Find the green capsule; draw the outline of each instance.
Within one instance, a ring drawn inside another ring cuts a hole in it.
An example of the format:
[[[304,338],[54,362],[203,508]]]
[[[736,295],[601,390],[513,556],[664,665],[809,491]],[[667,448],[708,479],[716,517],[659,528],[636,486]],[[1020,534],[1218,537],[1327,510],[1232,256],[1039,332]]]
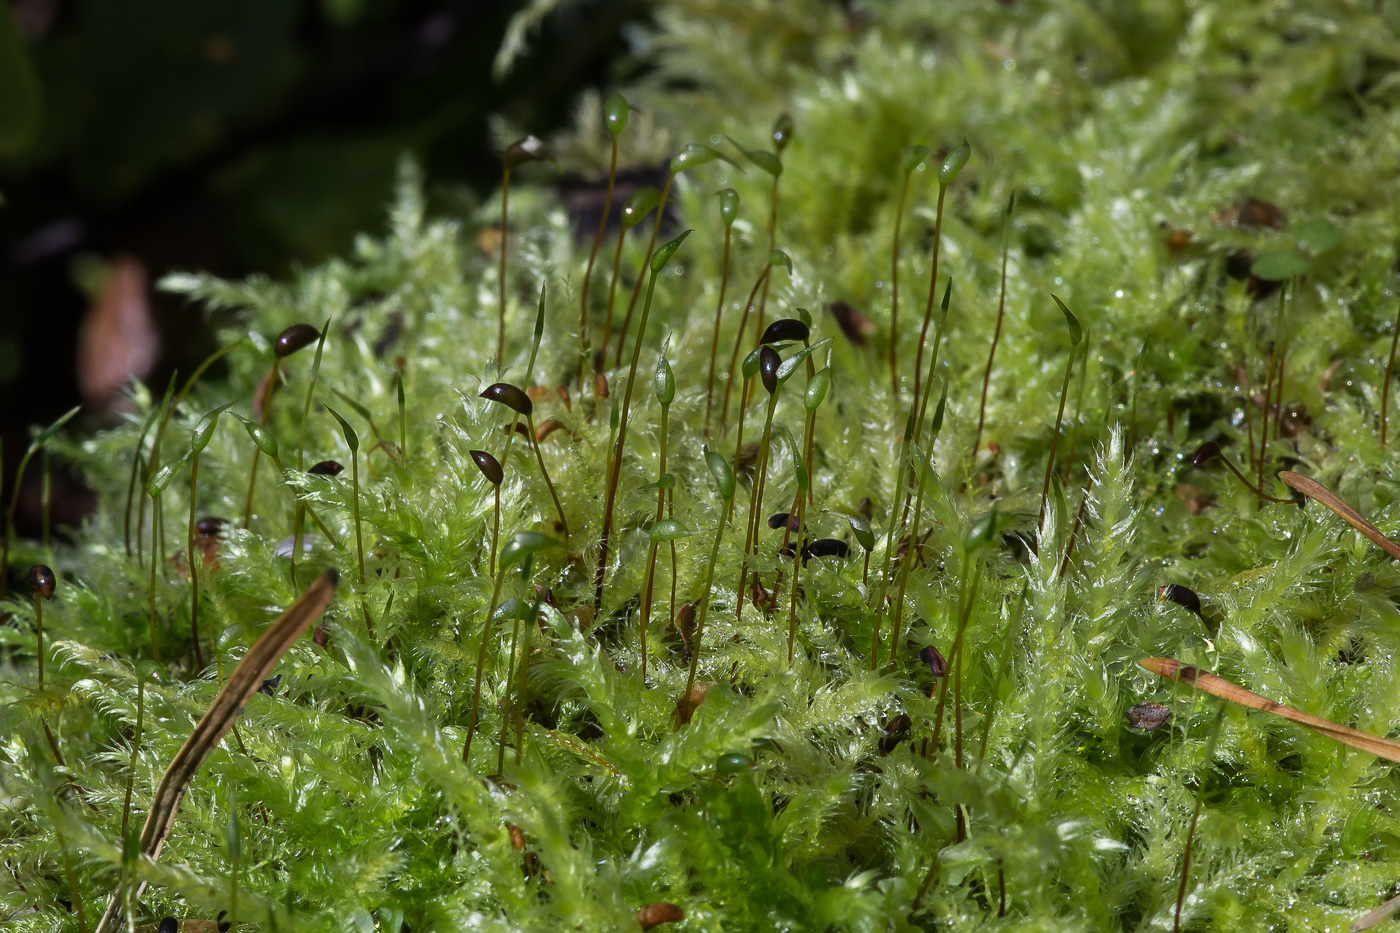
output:
[[[718,491],[724,500],[732,499],[735,493],[735,478],[729,463],[723,456],[705,446],[704,453],[706,464],[715,482]]]
[[[814,412],[819,408],[827,394],[830,383],[830,377],[829,368],[824,368],[813,375],[808,382],[804,396],[804,408],[809,412]]]
[[[861,518],[847,514],[846,517],[856,539],[862,548],[868,552],[874,549],[875,540],[873,532],[868,522]]]
[[[565,547],[564,543],[552,537],[534,532],[516,532],[512,539],[502,550],[499,563],[500,568],[505,571],[540,552]]]
[[[345,419],[330,406],[326,406],[326,410],[339,422],[345,439],[347,444],[353,453],[357,453],[359,445],[358,435]]]
[[[945,377],[940,397],[931,424],[931,437],[935,439],[941,429],[943,421],[948,391],[948,383]]]
[[[777,117],[772,127],[772,139],[775,149],[781,154],[791,141],[794,130],[794,122],[790,114],[784,112]]]
[[[754,766],[753,760],[744,754],[733,753],[720,756],[716,761],[715,766],[716,772],[722,774],[733,774],[751,770]]]
[[[669,169],[672,174],[678,174],[687,170],[712,161],[719,160],[734,164],[727,156],[710,146],[702,144],[691,143],[687,145],[670,160]]]
[[[902,161],[902,169],[906,174],[914,171],[930,157],[932,153],[929,147],[921,145],[911,145],[905,149]]]
[[[159,495],[167,488],[183,466],[189,456],[187,455],[164,466],[154,474],[148,485],[148,491],[153,497]]]
[[[664,353],[658,358],[654,381],[654,389],[658,402],[664,407],[668,407],[674,399],[676,390],[674,374]]]
[[[720,211],[722,220],[726,227],[731,226],[737,218],[740,206],[740,198],[737,192],[731,188],[726,188],[719,191]]]
[[[789,255],[783,251],[774,249],[770,254],[768,263],[772,266],[776,266],[783,265],[791,276],[793,272],[793,263]]]
[[[261,451],[274,459],[278,453],[278,445],[275,439],[267,429],[244,417],[241,421],[250,437]]]
[[[194,453],[202,453],[207,447],[217,426],[219,415],[234,403],[230,402],[213,410],[205,415],[196,425],[192,432],[191,439],[191,447]]]
[[[741,372],[742,378],[746,381],[758,374],[760,363],[760,356],[761,352],[764,347],[759,347],[752,351],[746,357],[741,366]]]
[[[645,186],[636,190],[625,203],[621,212],[620,222],[625,231],[638,224],[659,204],[660,193],[655,187]]]
[[[947,186],[952,183],[970,158],[971,152],[969,144],[965,138],[959,145],[949,152],[938,172],[938,181],[941,186]]]
[[[650,540],[654,543],[665,543],[688,536],[692,533],[683,522],[673,519],[662,519],[653,523],[649,531]]]
[[[605,124],[615,140],[623,131],[627,125],[630,107],[626,99],[621,94],[614,94],[608,97],[604,105]]]
[[[1069,328],[1072,345],[1077,346],[1082,339],[1083,331],[1079,321],[1075,315],[1073,315],[1064,302],[1052,293],[1051,296],[1065,316]]]
[[[658,274],[663,270],[688,236],[692,233],[693,229],[687,229],[670,241],[657,248],[650,261],[650,268],[653,273]]]

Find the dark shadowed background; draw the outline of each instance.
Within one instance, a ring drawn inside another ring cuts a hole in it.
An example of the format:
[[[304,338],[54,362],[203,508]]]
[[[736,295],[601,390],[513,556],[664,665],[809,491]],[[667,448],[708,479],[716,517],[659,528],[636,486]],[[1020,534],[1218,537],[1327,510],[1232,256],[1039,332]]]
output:
[[[646,15],[643,0],[601,0],[568,6],[530,37],[530,51],[500,83],[492,79],[492,63],[521,0],[122,0],[11,0],[0,22],[0,373],[0,428],[5,502],[32,425],[46,423],[80,402],[88,424],[101,423],[103,403],[129,370],[144,370],[158,388],[176,367],[186,373],[214,348],[200,313],[152,288],[167,271],[197,269],[234,277],[256,272],[273,274],[347,250],[356,232],[380,230],[397,160],[406,151],[417,155],[435,186],[464,186],[487,197],[499,182],[500,163],[487,124],[494,112],[529,132],[545,133],[569,119],[579,93],[625,77],[628,30]],[[57,526],[75,524],[91,502],[81,484],[60,473],[54,476],[53,519]],[[20,533],[35,533],[38,519],[38,470],[30,466],[16,517]]]

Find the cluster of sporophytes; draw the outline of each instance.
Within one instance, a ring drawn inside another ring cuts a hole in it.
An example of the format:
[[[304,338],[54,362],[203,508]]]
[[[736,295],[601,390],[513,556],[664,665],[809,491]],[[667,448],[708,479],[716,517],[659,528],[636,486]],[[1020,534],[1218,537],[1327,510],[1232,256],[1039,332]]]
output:
[[[777,5],[674,2],[659,7],[647,78],[585,108],[576,134],[505,146],[501,197],[470,217],[429,219],[416,174],[406,167],[385,236],[286,284],[179,276],[164,284],[240,321],[221,335],[227,382],[180,374],[163,392],[134,387],[130,422],[84,440],[45,430],[30,454],[61,456],[88,474],[100,507],[73,544],[4,539],[0,920],[15,930],[144,928],[165,917],[265,929],[871,929],[1339,929],[1376,907],[1400,885],[1397,671],[1400,481],[1387,424],[1393,367],[1400,115],[1395,11],[1363,4],[879,4],[857,9],[801,0]],[[609,204],[596,230],[576,231],[550,191],[550,162],[596,175]],[[654,189],[619,179],[659,164]]]

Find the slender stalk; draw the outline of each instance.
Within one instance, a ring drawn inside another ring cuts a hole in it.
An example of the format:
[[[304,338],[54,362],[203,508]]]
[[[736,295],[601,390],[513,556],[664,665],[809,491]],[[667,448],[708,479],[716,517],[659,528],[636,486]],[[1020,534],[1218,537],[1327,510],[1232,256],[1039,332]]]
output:
[[[920,331],[915,362],[915,379],[913,389],[913,399],[919,399],[923,366],[924,346],[929,326],[931,322],[935,303],[941,240],[941,225],[943,216],[945,199],[948,185],[940,184],[937,202],[932,251],[930,284],[925,313]],[[916,442],[918,438],[917,432],[915,438]]]
[[[774,175],[772,185],[770,197],[770,209],[768,225],[769,249],[770,255],[776,248],[776,221],[779,199],[779,187],[780,175]],[[762,334],[764,327],[764,316],[768,294],[768,281],[766,278],[759,300],[757,315],[757,333]]]
[[[259,423],[265,427],[269,422],[271,414],[273,401],[279,380],[281,358],[275,355],[268,380],[268,387],[263,406],[263,413]],[[243,522],[244,528],[250,528],[253,498],[261,454],[261,448],[255,447],[249,475],[249,484],[245,502],[245,512]]]
[[[1381,404],[1381,447],[1385,448],[1387,437],[1388,415],[1388,402],[1397,349],[1397,345],[1400,345],[1400,310],[1398,310],[1393,332],[1393,337],[1384,377]]]
[[[647,632],[651,614],[656,558],[659,542],[652,540],[649,545],[647,569],[640,608],[640,630],[641,676],[645,685],[648,656],[647,649]],[[659,449],[659,475],[664,477],[666,473],[667,437],[669,426],[669,405],[662,405],[662,412]],[[658,497],[654,522],[662,521],[666,498],[666,488],[658,488]],[[674,544],[672,548],[673,560],[672,582],[673,588],[672,602],[674,602]],[[674,607],[671,616],[674,618]]]
[[[1280,315],[1281,344],[1279,354],[1276,402],[1274,408],[1274,434],[1276,438],[1281,437],[1281,425],[1287,356],[1291,340],[1287,325],[1287,317],[1281,302]],[[1293,280],[1293,302],[1296,311],[1297,291],[1297,279]]]
[[[743,436],[745,415],[752,385],[752,378],[744,381],[738,413],[739,417],[734,458],[732,466],[736,477],[740,474],[739,463],[743,448]],[[725,519],[727,523],[732,517],[735,500],[731,497],[727,503]],[[721,434],[725,433],[725,429],[722,424]],[[735,370],[731,370],[731,379]]]
[[[798,531],[797,538],[797,545],[794,549],[792,575],[789,603],[788,666],[793,665],[795,653],[796,621],[795,613],[798,591],[804,536],[805,499],[799,491],[795,499],[794,514],[797,518]]]
[[[504,694],[510,704],[517,682],[515,658],[518,645],[521,620],[517,611],[513,620],[512,634],[509,645],[507,681]],[[509,704],[502,717],[498,745],[497,774],[504,774],[504,758],[507,735],[514,711]]]
[[[1038,533],[1043,523],[1049,491],[1050,479],[1053,473],[1054,464],[1061,428],[1067,392],[1077,348],[1073,346],[1066,368],[1059,399],[1059,404],[1056,423],[1052,439],[1042,490],[1042,497],[1036,525]]]
[[[604,340],[601,347],[602,359],[606,357],[607,348],[611,340],[613,327],[613,319],[616,294],[620,271],[620,261],[624,242],[627,234],[631,228],[625,224],[620,228],[614,256],[611,281],[604,328]]]
[[[87,933],[87,923],[84,903],[80,893],[70,852],[60,828],[55,821],[54,831],[61,850],[65,868],[65,872],[70,887],[72,903],[76,909],[80,933]]]
[[[709,370],[707,376],[707,388],[704,433],[708,438],[711,421],[716,358],[724,301],[726,294],[729,271],[732,225],[726,224],[723,250],[721,282],[716,310],[710,357]],[[1400,325],[1397,325],[1397,333],[1400,333]]]
[[[1203,775],[1199,784],[1194,808],[1185,843],[1175,908],[1173,930],[1176,933],[1180,930],[1181,915],[1188,879],[1195,831],[1203,804],[1206,781]],[[1208,767],[1214,753],[1225,708],[1224,704],[1220,704],[1215,715],[1206,749],[1205,759]]]
[[[960,665],[966,629],[969,623],[974,605],[980,590],[983,557],[980,553],[973,564],[970,587],[968,576],[964,576],[960,586],[959,603],[959,619],[954,641],[947,659],[950,674]],[[956,720],[956,763],[958,768],[962,768],[961,751],[960,678],[945,676],[940,683],[939,696],[934,718],[934,731],[930,748],[932,754],[937,754],[941,733],[945,707],[950,680],[956,680],[958,688],[953,699],[959,710]]]
[[[157,645],[156,628],[156,615],[155,594],[157,561],[155,555],[154,539],[156,527],[160,522],[160,495],[153,495],[152,513],[153,533],[152,559],[150,569],[149,592],[149,634],[153,660],[160,664],[160,658]]]
[[[756,297],[760,287],[769,277],[772,267],[771,263],[765,266],[749,295],[745,303],[745,309],[735,339],[735,344],[731,356],[721,410],[721,437],[727,432],[728,407],[732,389],[734,374],[739,372],[738,364],[749,313],[753,310]],[[741,424],[746,404],[746,398],[740,403],[740,418]],[[759,329],[758,334],[763,334]]]
[[[682,702],[688,702],[694,687],[697,669],[699,652],[714,579],[715,568],[722,538],[727,526],[727,520],[721,517],[717,524],[716,531],[709,557],[706,563],[706,574],[703,592],[697,599],[698,609],[695,632],[692,641],[690,662],[686,686]]]
[[[617,135],[612,135],[610,165],[603,212],[592,246],[582,282],[580,305],[580,327],[579,331],[580,349],[577,372],[577,380],[581,391],[583,384],[583,377],[587,354],[587,316],[588,298],[591,275],[606,227],[610,213],[615,187],[618,153]]]
[[[196,449],[192,455],[189,502],[189,518],[186,553],[191,582],[191,633],[197,667],[202,671],[205,665],[200,642],[198,621],[199,607],[199,578],[203,563],[202,558],[196,561],[195,541],[196,519],[196,487],[200,453]]]
[[[912,520],[909,533],[910,549],[901,564],[898,589],[895,604],[889,663],[891,673],[895,669],[902,631],[902,619],[909,575],[915,562],[915,550],[919,537],[921,516],[925,489],[933,458],[933,442],[937,436],[931,435],[928,452],[921,454],[921,462],[916,484],[917,488]]]
[[[366,584],[364,554],[362,538],[360,507],[360,498],[358,476],[358,451],[352,451],[351,455],[352,465],[352,493],[353,519],[355,527],[358,567],[357,584],[360,590],[362,608],[369,638],[373,640],[375,636],[373,625],[364,601],[364,588]]]
[[[1083,348],[1080,352],[1080,364],[1078,376],[1078,384],[1076,392],[1076,405],[1070,437],[1067,447],[1064,469],[1064,482],[1068,484],[1074,463],[1082,419],[1084,398],[1088,365],[1088,340],[1081,343]]]
[[[905,473],[912,441],[914,413],[911,409],[901,444],[890,511],[883,570],[881,576],[881,584],[876,603],[876,617],[873,630],[870,657],[871,672],[877,669],[880,643],[880,636],[891,573],[891,568],[895,550],[896,533],[900,523],[898,505],[905,481]]]
[[[530,620],[525,626],[525,637],[517,682],[516,695],[514,706],[516,728],[515,745],[515,763],[518,767],[522,762],[525,701],[525,694],[528,684],[528,673],[531,655],[531,643],[534,629],[538,625],[540,602],[537,598],[533,603]]]
[[[972,454],[972,462],[975,463],[983,431],[990,377],[1002,329],[1004,318],[1006,291],[1006,275],[1010,234],[1015,205],[1015,195],[1014,190],[1009,199],[1004,222],[998,309],[993,337],[984,374],[979,411],[978,424]]]
[[[910,180],[912,172],[906,171],[903,175],[903,179],[898,200],[891,252],[891,320],[889,362],[891,381],[891,400],[894,405],[898,405],[899,393],[898,354],[899,266],[899,256],[900,234]]]
[[[50,525],[51,479],[49,453],[46,446],[41,452],[41,546],[45,553],[47,559],[52,560],[52,555],[50,549]]]
[[[1278,339],[1281,326],[1286,288],[1281,288],[1279,308],[1276,315],[1274,337],[1268,357],[1267,375],[1261,423],[1259,454],[1257,465],[1257,488],[1262,489],[1265,464],[1267,455],[1268,433],[1271,401],[1273,394],[1273,383],[1277,351],[1279,347]],[[1262,500],[1257,506],[1262,508]]]
[[[1252,470],[1255,462],[1255,449],[1252,410],[1253,401],[1252,386],[1250,376],[1250,361],[1246,349],[1244,365],[1244,410],[1247,433],[1247,467]]]
[[[499,267],[498,350],[496,360],[496,368],[498,373],[502,372],[504,367],[505,317],[507,295],[506,272],[507,268],[508,222],[508,197],[510,185],[510,163],[505,163],[503,169],[501,236]]]
[[[489,565],[493,576],[497,571],[496,564],[497,560],[500,516],[500,490],[499,485],[494,485],[494,501],[491,550]]]
[[[611,528],[622,459],[625,448],[631,399],[636,379],[642,341],[645,332],[659,270],[652,270],[649,277],[646,299],[640,320],[638,336],[634,344],[628,379],[623,398],[615,447],[611,458],[601,534],[599,555],[595,573],[594,612],[601,611]],[[673,174],[668,177],[667,190],[669,187]],[[661,203],[664,208],[664,195]]]
[[[141,677],[138,681],[138,698],[137,719],[133,736],[129,767],[125,790],[121,829],[121,836],[124,841],[127,836],[136,765],[143,727],[144,713],[144,691],[145,679]]]
[[[1093,477],[1091,473],[1088,482],[1082,492],[1081,502],[1070,534],[1064,557],[1058,572],[1058,577],[1062,578],[1068,569],[1077,539],[1077,534],[1081,526],[1086,509],[1090,490],[1093,484]]]
[[[772,418],[776,407],[777,393],[773,392],[770,396],[766,412],[764,429],[760,443],[758,464],[754,482],[751,485],[748,517],[745,542],[741,562],[741,571],[738,583],[736,605],[736,621],[741,620],[743,607],[746,600],[748,569],[750,557],[756,550],[756,529],[755,522],[761,512],[763,491],[771,437]]]
[[[499,602],[504,577],[504,573],[498,573],[480,639],[477,652],[472,704],[462,755],[462,762],[470,765],[470,751],[478,722],[480,703],[486,656],[487,640],[494,623],[494,618]]]
[[[37,645],[37,677],[38,689],[41,693],[44,689],[45,657],[42,612],[42,596],[37,590],[34,594],[34,606],[36,621]]]
[[[527,420],[527,426],[530,436],[530,443],[534,450],[541,472],[556,509],[562,531],[566,539],[569,537],[568,525],[557,493],[548,473],[543,460],[539,442],[536,434],[532,415],[528,415]]]
[[[637,280],[633,290],[619,336],[614,365],[620,367],[630,322],[640,294],[643,275],[647,269],[655,249],[658,232],[662,221],[668,198],[676,173],[671,170],[662,189],[656,209],[652,231]],[[644,322],[637,339],[639,343],[645,329]]]
[[[329,318],[323,327],[317,343],[313,359],[312,369],[305,396],[298,436],[297,456],[297,467],[299,471],[305,470],[304,453],[305,432],[315,388],[319,377],[319,372],[324,344],[329,331],[330,321]]]

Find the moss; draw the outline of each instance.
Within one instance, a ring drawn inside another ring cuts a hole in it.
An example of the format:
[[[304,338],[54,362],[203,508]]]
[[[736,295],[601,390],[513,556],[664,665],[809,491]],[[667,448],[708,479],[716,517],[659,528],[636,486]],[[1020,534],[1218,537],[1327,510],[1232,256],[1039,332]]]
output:
[[[769,617],[736,594],[750,481],[741,475],[732,524],[722,538],[697,665],[708,690],[688,726],[674,726],[692,633],[672,629],[670,549],[660,547],[646,683],[640,677],[637,620],[658,471],[660,408],[644,375],[634,390],[602,611],[590,612],[614,404],[627,370],[609,368],[610,399],[576,384],[578,285],[588,253],[542,175],[522,167],[512,192],[505,381],[524,381],[539,290],[546,289],[533,418],[566,424],[540,444],[573,536],[501,577],[504,619],[488,625],[493,491],[468,451],[503,451],[505,410],[477,397],[497,377],[495,203],[467,217],[434,217],[406,164],[384,238],[284,283],[175,276],[164,283],[204,307],[236,310],[228,384],[199,383],[171,419],[157,462],[178,460],[201,414],[229,400],[247,418],[276,334],[295,322],[332,322],[299,452],[312,351],[289,356],[269,424],[288,472],[262,464],[251,528],[238,528],[254,445],[228,417],[201,456],[196,513],[232,518],[200,593],[209,669],[193,669],[188,582],[168,561],[155,574],[160,674],[146,689],[133,792],[136,825],[164,768],[235,662],[296,590],[284,551],[298,497],[326,520],[341,548],[312,526],[302,574],[337,566],[345,584],[327,616],[329,643],[296,645],[192,785],[135,918],[212,917],[231,904],[230,819],[239,826],[238,920],[272,929],[627,929],[644,904],[676,902],[689,929],[1122,929],[1171,924],[1187,826],[1200,788],[1204,799],[1182,919],[1195,929],[1337,928],[1379,903],[1400,875],[1400,784],[1388,767],[1290,724],[1232,708],[1207,760],[1213,702],[1166,686],[1135,666],[1140,656],[1172,656],[1314,713],[1384,734],[1400,719],[1395,663],[1400,576],[1380,552],[1320,508],[1264,507],[1220,468],[1191,466],[1195,445],[1217,439],[1241,465],[1264,379],[1278,304],[1226,270],[1241,254],[1289,248],[1309,257],[1310,273],[1289,296],[1282,438],[1270,440],[1266,473],[1290,464],[1325,481],[1385,530],[1400,522],[1396,461],[1379,443],[1378,412],[1394,308],[1397,14],[1323,4],[879,4],[847,11],[813,0],[777,5],[677,0],[660,6],[646,53],[656,67],[625,92],[642,113],[621,137],[624,163],[641,165],[692,141],[766,148],[773,118],[788,111],[797,129],[783,155],[776,243],[794,262],[771,279],[765,320],[809,310],[832,386],[813,423],[811,533],[850,541],[851,559],[816,558],[800,571],[797,659],[787,664],[786,582]],[[44,620],[52,657],[38,692],[32,606],[17,593],[4,629],[0,911],[17,931],[74,928],[64,844],[91,921],[119,878],[122,812],[147,635],[148,565],[126,555],[122,528],[128,472],[142,424],[160,399],[137,385],[130,422],[92,437],[50,442],[95,485],[100,509],[72,547],[15,546],[14,567],[43,559],[61,578]],[[660,277],[640,355],[646,375],[666,345],[678,390],[669,415],[670,512],[694,534],[676,541],[675,603],[698,602],[723,508],[702,455],[706,379],[724,239],[714,192],[731,185],[742,197],[719,345],[727,349],[768,249],[769,174],[716,161],[677,177],[674,215],[695,231]],[[869,658],[929,267],[937,161],[914,174],[901,248],[901,399],[891,399],[887,363],[891,242],[904,146],[948,147],[967,137],[974,156],[947,192],[940,269],[956,281],[936,378],[949,382],[947,412],[931,451],[921,563],[911,568],[902,638],[886,670],[893,611],[883,613],[879,670]],[[791,508],[806,423],[801,366],[780,394],[756,554],[749,561],[767,588],[793,570],[765,516]],[[520,441],[504,461],[500,531],[560,534],[536,456]],[[1053,290],[1085,325],[1084,392],[1070,396],[1045,527],[1033,529],[1070,343]],[[1016,192],[1004,326],[977,460],[970,454],[996,307],[1003,209]],[[352,456],[328,403],[357,431],[367,582],[356,583],[351,471],[328,478],[296,466]],[[962,683],[928,756],[940,686],[917,653],[930,643],[948,654],[966,605]],[[540,596],[522,706],[506,698],[511,626]],[[552,144],[573,165],[606,166],[607,136],[596,120]],[[163,494],[166,549],[181,550],[190,494],[185,472]],[[875,326],[868,346],[854,345],[825,307],[838,299],[858,307]],[[1129,731],[1124,711],[1146,700],[1170,704],[1169,724],[1147,735]],[[873,501],[870,576],[849,520]],[[625,247],[620,306],[646,258],[637,232]],[[1277,206],[1284,223],[1251,227],[1239,206],[1252,197]],[[1202,615],[1154,597],[1169,582],[1201,593]],[[484,696],[470,763],[460,761],[478,672]],[[525,739],[516,765],[513,728],[496,782],[497,738],[520,711]],[[589,301],[599,335],[610,270],[599,260]],[[1009,523],[988,543],[970,531],[992,508]],[[955,765],[955,710],[961,713],[964,768]],[[744,438],[757,441],[759,402],[750,407]],[[53,764],[44,723],[66,760]]]

